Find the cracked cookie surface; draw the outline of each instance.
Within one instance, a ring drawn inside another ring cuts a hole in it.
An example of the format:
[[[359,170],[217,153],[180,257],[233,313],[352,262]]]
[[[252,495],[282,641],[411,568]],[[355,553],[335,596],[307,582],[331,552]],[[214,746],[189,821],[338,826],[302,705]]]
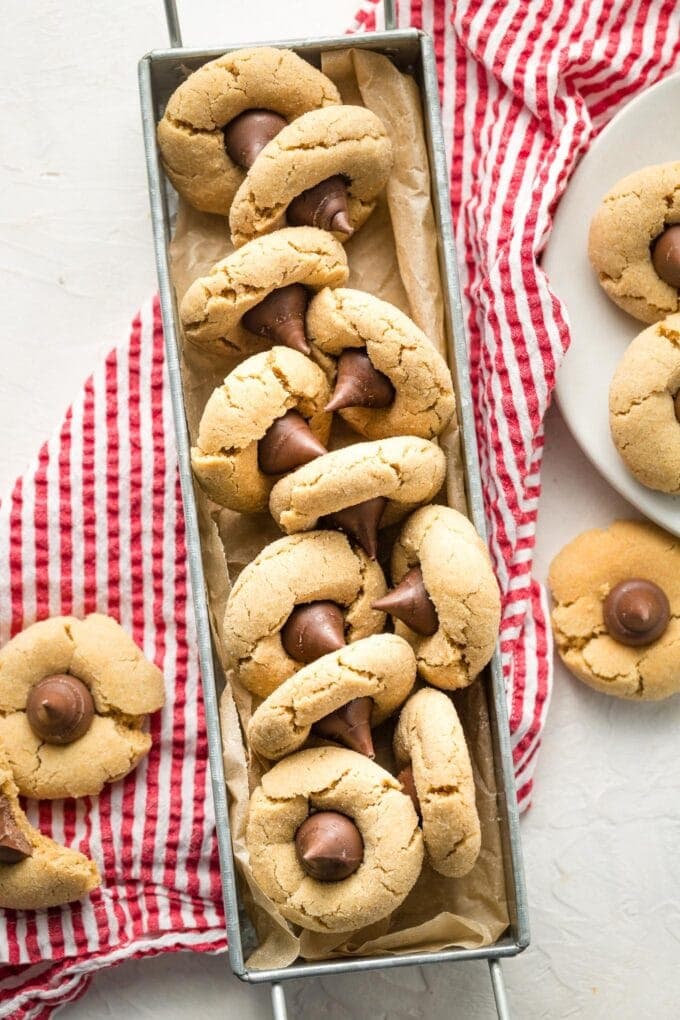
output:
[[[270,510],[277,524],[288,534],[313,528],[318,524],[319,518],[376,497],[385,497],[388,501],[380,526],[384,526],[399,520],[415,506],[430,501],[443,485],[446,471],[446,460],[443,451],[433,443],[415,436],[400,436],[369,442],[357,443],[322,456],[294,471],[277,482],[270,494]]]
[[[100,614],[91,614],[82,620],[72,617],[55,617],[33,624],[17,635],[0,650],[0,743],[7,753],[21,795],[44,799],[75,797],[98,794],[105,784],[126,776],[150,750],[152,737],[142,729],[147,714],[161,708],[164,702],[163,676],[158,668],[148,660],[115,620]],[[33,685],[53,674],[69,674],[79,679],[89,690],[94,703],[94,715],[91,726],[83,736],[67,745],[46,744],[29,725],[26,712],[27,699]]]
[[[680,314],[675,314],[649,327],[636,337],[625,351],[612,380],[609,393],[609,420],[612,437],[619,454],[629,470],[641,483],[652,489],[680,495],[680,421],[676,413],[674,400],[680,388]]]
[[[0,909],[39,910],[78,900],[102,884],[96,864],[79,852],[60,845],[30,825],[19,803],[19,791],[14,780],[9,760],[0,745],[0,797],[9,811],[13,822],[30,846],[31,854],[14,864],[0,864]]]
[[[420,566],[425,587],[437,612],[439,627],[432,636],[421,636],[399,620],[395,620],[395,630],[412,644],[416,655],[419,673],[432,685],[447,690],[465,687],[473,681],[490,660],[497,640],[500,622],[500,595],[487,548],[468,519],[452,508],[437,505],[420,508],[407,520],[393,549],[391,569],[393,584],[397,585],[412,568]]]
[[[456,408],[450,372],[444,360],[427,337],[410,318],[394,306],[362,291],[345,288],[330,289],[325,288],[310,303],[307,316],[308,335],[315,347],[326,355],[336,358],[346,349],[364,349],[374,367],[390,379],[395,391],[395,399],[389,407],[383,409],[356,407],[342,409],[338,413],[358,432],[370,440],[399,435],[414,435],[427,439],[437,437],[450,421]]]
[[[385,593],[386,584],[380,567],[338,532],[317,531],[283,538],[267,545],[241,572],[230,593],[223,624],[223,642],[230,666],[237,671],[239,679],[251,692],[265,698],[303,665],[288,655],[283,646],[280,632],[296,605],[327,600],[333,601],[343,609],[345,618],[345,640],[350,643],[381,631],[385,622],[385,614],[372,609],[371,604]]]
[[[309,737],[312,725],[355,698],[370,697],[374,701],[370,724],[374,728],[391,715],[409,694],[415,680],[416,670],[415,656],[407,642],[393,634],[375,634],[324,656],[305,666],[282,684],[261,704],[251,718],[248,729],[249,745],[263,757],[276,760],[299,749]]]
[[[339,286],[346,282],[349,271],[344,247],[327,231],[304,226],[285,228],[251,241],[214,265],[208,274],[194,281],[182,299],[180,311],[184,334],[190,342],[218,354],[257,349],[264,342],[242,324],[242,317],[275,290],[296,283],[303,285],[312,291]]]
[[[248,109],[266,109],[280,114],[289,122],[310,110],[339,104],[341,100],[335,85],[321,72],[290,50],[263,47],[233,51],[205,64],[180,85],[171,96],[157,130],[158,142],[165,171],[177,191],[194,207],[205,212],[227,215],[234,196],[245,176],[245,171],[231,160],[225,149],[223,129],[230,121]]]
[[[573,674],[596,690],[623,698],[645,700],[660,700],[680,690],[680,540],[648,522],[621,520],[604,529],[595,529],[582,533],[560,551],[551,563],[548,580],[554,601],[552,625],[559,653],[566,666]],[[607,633],[603,615],[603,602],[613,587],[629,578],[642,578],[653,582],[663,589],[669,601],[671,618],[665,633],[657,640],[647,645],[635,647],[619,643]]]
[[[480,823],[475,801],[475,786],[467,743],[454,705],[444,693],[425,687],[410,697],[402,709],[393,739],[394,754],[399,769],[411,765],[422,818],[421,822],[427,856],[433,868],[447,877],[461,877],[472,869],[479,855],[481,843]]]
[[[369,759],[353,751],[331,747],[305,750],[284,759],[263,776],[262,783],[251,796],[247,832],[247,842],[254,879],[285,918],[304,928],[321,931],[354,931],[389,915],[403,901],[420,874],[423,856],[423,842],[415,810],[395,778]],[[320,882],[305,873],[297,858],[294,840],[297,829],[313,810],[333,810],[352,818],[362,836],[365,854],[357,872],[338,882]]]
[[[329,399],[329,387],[323,371],[308,358],[296,351],[283,347],[274,347],[244,361],[228,375],[222,386],[216,388],[206,404],[200,423],[196,446],[191,451],[192,468],[201,486],[212,500],[222,506],[241,512],[258,512],[267,508],[270,492],[278,476],[264,474],[258,464],[258,444],[274,421],[293,409],[297,410],[318,440],[325,445],[329,436],[332,416],[322,410]]]
[[[605,197],[591,222],[588,247],[589,259],[605,292],[619,307],[643,322],[652,323],[680,310],[678,289],[661,280],[654,267],[651,252],[652,242],[668,227],[680,222],[680,161],[643,168],[617,182]]]
[[[372,213],[378,194],[384,187],[391,171],[393,158],[391,142],[380,119],[365,107],[344,105],[314,110],[304,114],[281,131],[260,153],[243,181],[232,203],[229,219],[233,245],[238,248],[250,240],[284,226],[287,207],[302,192],[333,176],[341,175],[347,183],[349,220],[354,230],[359,229]]]

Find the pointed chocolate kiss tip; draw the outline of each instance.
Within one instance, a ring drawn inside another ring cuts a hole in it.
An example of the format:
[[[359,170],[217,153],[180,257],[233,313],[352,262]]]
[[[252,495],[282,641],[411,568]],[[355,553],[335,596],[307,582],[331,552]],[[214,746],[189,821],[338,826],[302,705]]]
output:
[[[341,743],[348,748],[374,760],[375,755],[370,724],[373,708],[373,699],[367,696],[354,699],[315,723],[313,729],[317,735]]]
[[[384,497],[377,497],[338,511],[328,516],[327,521],[353,537],[372,560],[376,559],[378,544],[378,527],[388,500]]]
[[[399,585],[388,591],[386,595],[372,603],[372,609],[389,613],[400,620],[417,633],[423,636],[432,636],[439,627],[437,612],[424,584],[421,567],[415,567],[406,574]]]
[[[330,223],[330,231],[342,234],[348,239],[353,236],[354,230],[351,224],[347,212],[343,209],[339,209],[333,216]]]
[[[305,319],[309,296],[305,287],[296,283],[277,288],[242,316],[242,323],[245,328],[256,335],[299,351],[304,354],[309,354],[311,350],[305,331]]]
[[[332,397],[324,409],[330,412],[349,407],[386,408],[394,402],[395,390],[389,378],[374,367],[366,351],[362,349],[350,349],[342,352],[338,360],[336,384]]]
[[[313,433],[307,422],[297,411],[291,410],[273,422],[258,444],[258,464],[263,473],[270,475],[276,475],[293,470],[327,453],[326,449]]]

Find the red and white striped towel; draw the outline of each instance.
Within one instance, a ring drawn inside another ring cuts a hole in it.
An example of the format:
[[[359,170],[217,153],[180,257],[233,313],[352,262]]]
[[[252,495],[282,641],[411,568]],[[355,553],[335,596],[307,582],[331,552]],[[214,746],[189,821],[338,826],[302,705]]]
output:
[[[107,787],[98,798],[26,804],[28,818],[46,834],[95,858],[103,875],[102,887],[81,902],[43,912],[1,912],[0,940],[0,1017],[47,1018],[56,1007],[83,994],[93,969],[125,959],[186,948],[216,951],[226,944],[194,623],[186,562],[183,522],[159,306],[150,301],[133,324],[130,336],[90,378],[56,434],[0,507],[0,643],[38,619],[59,613],[81,615],[95,610],[115,616],[163,672],[166,680],[166,707],[150,719],[153,744],[150,755],[124,780]]]
[[[47,1018],[57,1006],[82,994],[94,969],[126,958],[185,948],[216,951],[226,945],[206,755],[206,745],[173,436],[157,303],[152,303],[134,323],[130,339],[113,352],[87,384],[54,437],[0,508],[0,643],[35,620],[56,613],[82,614],[95,609],[115,615],[166,674],[168,705],[153,721],[154,746],[148,759],[130,776],[93,799],[27,805],[30,819],[56,839],[94,855],[104,872],[104,886],[80,904],[36,914],[3,912],[0,933],[0,1017]],[[680,44],[673,0],[440,0],[401,0],[399,21],[429,30],[435,39],[471,354],[473,387],[492,551],[504,594],[502,642],[520,806],[527,806],[551,680],[546,596],[530,575],[543,443],[542,420],[568,336],[567,320],[536,263],[550,228],[552,210],[578,158],[596,132],[625,101],[680,63]],[[380,12],[368,1],[357,17],[355,30],[371,30]]]
[[[551,228],[553,210],[577,162],[596,133],[632,97],[680,65],[680,21],[674,0],[408,0],[398,0],[398,26],[422,28],[435,38],[452,201],[470,348],[472,385],[491,550],[504,596],[501,643],[520,810],[529,805],[534,771],[552,685],[551,638],[545,592],[531,574],[543,447],[543,420],[569,336],[566,312],[551,290],[537,262]],[[381,4],[368,0],[357,15],[355,32],[383,28]]]

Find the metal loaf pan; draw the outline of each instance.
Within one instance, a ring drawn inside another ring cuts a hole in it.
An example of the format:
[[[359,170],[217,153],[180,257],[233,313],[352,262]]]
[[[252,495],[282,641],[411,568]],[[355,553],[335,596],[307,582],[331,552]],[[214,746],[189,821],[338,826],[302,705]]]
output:
[[[190,450],[179,363],[180,326],[173,287],[170,280],[168,250],[177,198],[163,173],[156,142],[156,127],[169,97],[187,73],[236,46],[206,50],[182,49],[173,0],[165,2],[173,48],[151,52],[139,62],[139,81],[152,221],[186,528],[186,536],[196,618],[210,756],[211,772],[231,968],[240,979],[254,983],[271,982],[274,1015],[285,1018],[285,1000],[280,982],[285,979],[353,972],[417,964],[423,965],[481,958],[488,959],[498,1015],[509,1017],[499,959],[517,954],[529,944],[529,930],[505,693],[498,652],[480,681],[485,687],[489,705],[510,923],[509,929],[495,945],[481,949],[451,949],[435,952],[317,962],[299,962],[284,969],[261,971],[249,969],[244,958],[255,945],[253,928],[240,905],[231,843],[218,708],[220,671],[212,644],[190,460]],[[485,537],[485,520],[468,370],[468,356],[453,237],[435,58],[431,37],[417,30],[392,30],[362,35],[265,43],[286,46],[318,66],[321,52],[353,46],[385,54],[399,67],[413,73],[421,92],[433,189],[432,199],[438,232],[438,250],[445,305],[448,356],[453,375],[461,427],[469,514],[478,532]],[[391,4],[384,5],[387,25],[392,18]]]

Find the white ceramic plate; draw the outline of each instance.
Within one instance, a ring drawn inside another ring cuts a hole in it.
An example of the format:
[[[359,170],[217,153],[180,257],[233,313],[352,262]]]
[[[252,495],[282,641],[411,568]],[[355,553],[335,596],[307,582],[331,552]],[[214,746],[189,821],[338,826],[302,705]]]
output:
[[[610,381],[628,343],[646,326],[614,306],[600,287],[586,255],[589,223],[601,199],[618,179],[644,166],[680,159],[680,135],[677,112],[680,105],[680,74],[675,74],[646,91],[624,108],[602,132],[578,166],[557,209],[553,229],[542,264],[557,295],[564,301],[571,327],[572,342],[557,376],[556,393],[561,413],[581,449],[610,484],[640,512],[676,535],[680,535],[680,497],[663,494],[642,486],[627,471],[611,439],[608,422],[608,393]]]

